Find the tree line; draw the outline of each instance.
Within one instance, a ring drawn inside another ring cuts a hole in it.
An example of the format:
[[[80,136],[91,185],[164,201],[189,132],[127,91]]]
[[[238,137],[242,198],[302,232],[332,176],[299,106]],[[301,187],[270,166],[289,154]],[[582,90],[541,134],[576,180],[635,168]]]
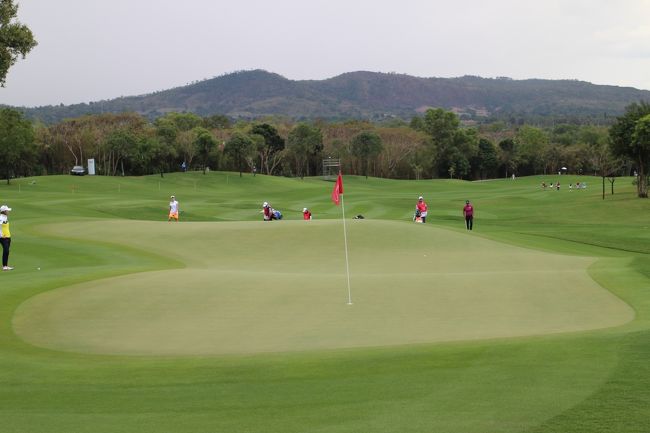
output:
[[[544,128],[527,125],[509,127],[500,122],[466,128],[455,113],[441,109],[431,109],[407,122],[397,120],[389,124],[375,124],[365,121],[328,122],[324,121],[299,122],[275,118],[234,122],[224,115],[202,116],[190,113],[170,113],[151,121],[136,113],[86,115],[51,125],[30,122],[17,110],[6,108],[0,110],[0,154],[8,183],[12,177],[67,173],[75,165],[86,165],[87,158],[94,158],[97,174],[111,176],[161,174],[182,170],[224,170],[296,177],[321,175],[323,158],[339,158],[346,174],[402,179],[448,178],[471,180],[555,173],[567,168],[569,172],[609,176],[626,175],[636,171],[639,177],[639,196],[647,196],[647,168],[650,161],[650,105],[643,102],[630,105],[611,127],[565,124]]]

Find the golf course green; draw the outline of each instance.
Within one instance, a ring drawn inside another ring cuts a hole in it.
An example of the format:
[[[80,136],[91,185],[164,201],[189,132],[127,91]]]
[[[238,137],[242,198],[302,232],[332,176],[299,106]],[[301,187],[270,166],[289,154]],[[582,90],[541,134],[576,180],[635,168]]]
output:
[[[644,432],[650,414],[650,202],[636,198],[630,178],[617,179],[615,193],[602,198],[599,178],[575,177],[590,186],[583,190],[543,190],[539,186],[546,176],[472,183],[452,180],[402,181],[345,176],[345,204],[350,286],[347,282],[342,209],[329,200],[333,183],[316,178],[294,179],[215,172],[127,178],[53,176],[13,180],[0,186],[0,202],[11,205],[12,271],[0,274],[0,432],[552,432]],[[431,208],[425,225],[410,221],[417,196],[423,195]],[[284,212],[284,220],[263,223],[260,212],[263,200]],[[465,230],[461,209],[468,198],[476,207],[474,231]],[[172,193],[180,201],[180,222],[167,222],[167,203]],[[315,213],[313,221],[302,221],[303,206]]]

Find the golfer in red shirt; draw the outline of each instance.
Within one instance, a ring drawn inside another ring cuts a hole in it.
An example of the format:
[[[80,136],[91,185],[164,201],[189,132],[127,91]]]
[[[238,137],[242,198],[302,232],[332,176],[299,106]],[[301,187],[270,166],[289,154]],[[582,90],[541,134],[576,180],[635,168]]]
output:
[[[262,209],[263,216],[263,220],[265,221],[269,221],[273,220],[272,209],[268,203],[269,202],[264,202],[263,205],[263,211]]]
[[[426,222],[426,218],[428,211],[428,207],[422,196],[420,196],[416,205],[416,210],[419,211],[419,215],[423,224]]]
[[[306,208],[304,208],[303,211],[303,219],[306,220],[311,220],[312,218],[312,213]]]
[[[472,205],[469,200],[466,200],[466,203],[463,209],[463,214],[465,218],[466,226],[467,230],[472,230],[473,226],[473,214],[474,210]]]

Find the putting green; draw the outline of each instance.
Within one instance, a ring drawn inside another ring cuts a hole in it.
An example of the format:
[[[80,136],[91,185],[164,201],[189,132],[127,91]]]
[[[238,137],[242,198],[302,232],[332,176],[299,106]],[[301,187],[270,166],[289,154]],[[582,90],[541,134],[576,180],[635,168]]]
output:
[[[113,220],[55,224],[44,227],[48,233],[91,241],[103,241],[141,249],[177,259],[185,268],[154,271],[87,282],[43,293],[24,302],[15,313],[13,324],[16,333],[33,345],[59,350],[89,353],[141,355],[214,355],[352,348],[534,335],[594,329],[620,325],[632,319],[634,310],[590,279],[586,269],[595,259],[558,255],[515,247],[483,239],[475,233],[460,233],[425,225],[391,221],[352,220],[348,222],[352,305],[348,305],[342,223],[334,220],[215,223],[166,223]]]

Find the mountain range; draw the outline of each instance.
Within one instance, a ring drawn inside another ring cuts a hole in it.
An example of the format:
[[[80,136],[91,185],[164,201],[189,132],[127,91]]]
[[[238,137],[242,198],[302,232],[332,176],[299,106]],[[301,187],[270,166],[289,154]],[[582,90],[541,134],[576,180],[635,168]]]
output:
[[[626,87],[593,84],[575,80],[549,80],[537,79],[515,80],[506,77],[488,78],[469,76],[454,78],[425,78],[393,73],[382,73],[361,71],[346,73],[325,80],[290,80],[280,75],[262,70],[250,70],[237,72],[154,93],[81,104],[22,108],[27,117],[49,123],[86,114],[130,111],[154,118],[169,112],[191,112],[204,116],[222,114],[234,119],[251,119],[269,116],[281,116],[299,120],[319,118],[331,120],[350,119],[366,119],[376,121],[399,118],[407,120],[431,107],[438,107],[457,112],[462,118],[479,121],[489,119],[529,119],[550,117],[602,122],[622,113],[628,104],[642,100],[650,101],[650,91]]]

